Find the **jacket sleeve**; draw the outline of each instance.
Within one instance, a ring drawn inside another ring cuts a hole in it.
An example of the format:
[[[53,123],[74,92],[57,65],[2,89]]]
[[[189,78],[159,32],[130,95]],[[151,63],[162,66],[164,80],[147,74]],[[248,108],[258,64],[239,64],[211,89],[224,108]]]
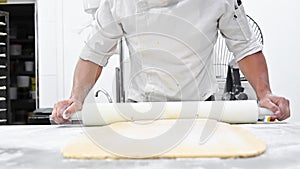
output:
[[[101,66],[106,66],[110,57],[114,54],[117,46],[118,41],[123,35],[123,30],[118,22],[115,18],[113,12],[113,8],[114,10],[113,4],[106,0],[102,0],[100,5],[95,15],[95,20],[88,38],[85,42],[85,45],[80,54],[80,58],[84,60],[88,60],[97,64]]]
[[[262,50],[263,48],[262,44],[257,40],[253,31],[249,24],[244,8],[242,4],[241,0],[225,0],[224,13],[219,20],[219,29],[222,35],[225,39],[228,49],[233,53],[237,62],[249,55],[253,54]]]

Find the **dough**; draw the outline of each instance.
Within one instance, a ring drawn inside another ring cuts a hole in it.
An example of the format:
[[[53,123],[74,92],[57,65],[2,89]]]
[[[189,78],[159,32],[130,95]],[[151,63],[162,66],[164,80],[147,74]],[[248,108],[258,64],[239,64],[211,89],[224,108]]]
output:
[[[147,120],[139,123],[125,122],[114,123],[108,126],[96,127],[86,127],[84,132],[69,142],[62,150],[62,154],[65,158],[86,159],[112,159],[135,158],[211,158],[226,158],[249,157],[256,156],[262,154],[266,149],[265,143],[249,132],[236,125],[232,125],[211,120],[199,119],[193,121],[192,119],[183,119],[179,120],[158,120],[147,124]],[[193,125],[190,131],[185,133],[187,137],[181,136],[182,140],[176,144],[167,151],[154,154],[147,154],[148,151],[151,151],[161,144],[168,143],[172,144],[173,141],[171,137],[175,137],[181,133],[180,129],[185,128],[189,124],[193,124]],[[135,140],[143,141],[143,139],[159,138],[159,143],[154,141],[149,143],[149,145],[138,147],[138,144],[134,144],[130,145],[120,139],[115,138],[112,133],[117,133],[127,138]],[[118,149],[118,147],[125,150],[129,153],[118,155],[118,152],[109,153],[112,150],[104,151],[107,147],[100,146],[94,143],[99,143],[99,140],[109,144],[112,147]],[[161,139],[163,134],[170,132],[170,130],[174,125],[178,125],[174,128],[178,131],[178,134],[170,134],[170,138]],[[206,135],[207,141],[200,145],[200,137]]]

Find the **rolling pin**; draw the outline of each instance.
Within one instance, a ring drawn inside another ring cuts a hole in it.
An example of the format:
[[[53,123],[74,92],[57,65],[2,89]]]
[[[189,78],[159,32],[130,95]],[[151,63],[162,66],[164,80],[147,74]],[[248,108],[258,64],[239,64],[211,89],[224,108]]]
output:
[[[233,123],[256,123],[260,119],[264,119],[265,116],[271,116],[274,114],[269,110],[264,108],[260,108],[255,100],[248,100],[244,101],[209,101],[203,102],[199,101],[183,102],[154,102],[132,103],[91,103],[85,102],[82,109],[82,121],[85,126],[99,126],[106,125],[117,122],[133,121],[167,119],[188,119],[197,118],[214,119],[222,122]]]

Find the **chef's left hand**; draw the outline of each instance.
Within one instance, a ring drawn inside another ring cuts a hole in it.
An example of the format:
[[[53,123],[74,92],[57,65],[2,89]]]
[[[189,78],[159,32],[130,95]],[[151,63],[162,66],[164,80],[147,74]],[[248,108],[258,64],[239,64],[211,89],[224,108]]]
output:
[[[283,97],[278,96],[271,94],[267,94],[259,100],[259,105],[262,107],[268,108],[270,110],[274,113],[274,115],[271,119],[272,121],[276,119],[280,121],[284,120],[290,117],[290,107],[289,100]]]

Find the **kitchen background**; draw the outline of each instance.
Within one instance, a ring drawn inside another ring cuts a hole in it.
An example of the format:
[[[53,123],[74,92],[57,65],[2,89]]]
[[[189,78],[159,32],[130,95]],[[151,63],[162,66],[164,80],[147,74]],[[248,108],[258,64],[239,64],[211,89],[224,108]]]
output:
[[[79,33],[81,29],[91,21],[91,16],[85,13],[83,9],[83,4],[81,0],[13,0],[6,2],[10,5],[0,5],[0,11],[10,11],[10,48],[19,48],[22,46],[22,55],[11,56],[10,61],[10,77],[11,75],[10,91],[17,90],[17,98],[11,101],[12,118],[10,122],[17,124],[21,124],[25,122],[24,118],[37,108],[47,108],[52,107],[55,102],[69,97],[71,89],[73,73],[79,54],[84,43],[84,38],[87,32]],[[299,65],[300,61],[298,48],[298,43],[300,39],[300,33],[297,21],[300,16],[300,12],[296,8],[300,5],[300,1],[294,0],[290,0],[286,1],[282,0],[275,1],[267,0],[262,1],[258,0],[247,1],[243,1],[248,15],[255,19],[263,31],[264,39],[264,52],[266,56],[269,67],[271,85],[273,92],[279,95],[285,96],[291,100],[292,116],[291,121],[299,121],[300,117],[300,104],[297,103],[300,99],[300,87]],[[114,88],[114,74],[112,74],[118,64],[118,55],[112,57],[107,67],[104,71],[100,79],[95,86],[96,89],[104,88],[112,95]],[[30,84],[25,87],[17,87],[23,85],[17,83],[18,76],[29,77]],[[34,71],[25,71],[27,65],[28,70],[33,61]],[[22,92],[29,94],[22,97]]]

